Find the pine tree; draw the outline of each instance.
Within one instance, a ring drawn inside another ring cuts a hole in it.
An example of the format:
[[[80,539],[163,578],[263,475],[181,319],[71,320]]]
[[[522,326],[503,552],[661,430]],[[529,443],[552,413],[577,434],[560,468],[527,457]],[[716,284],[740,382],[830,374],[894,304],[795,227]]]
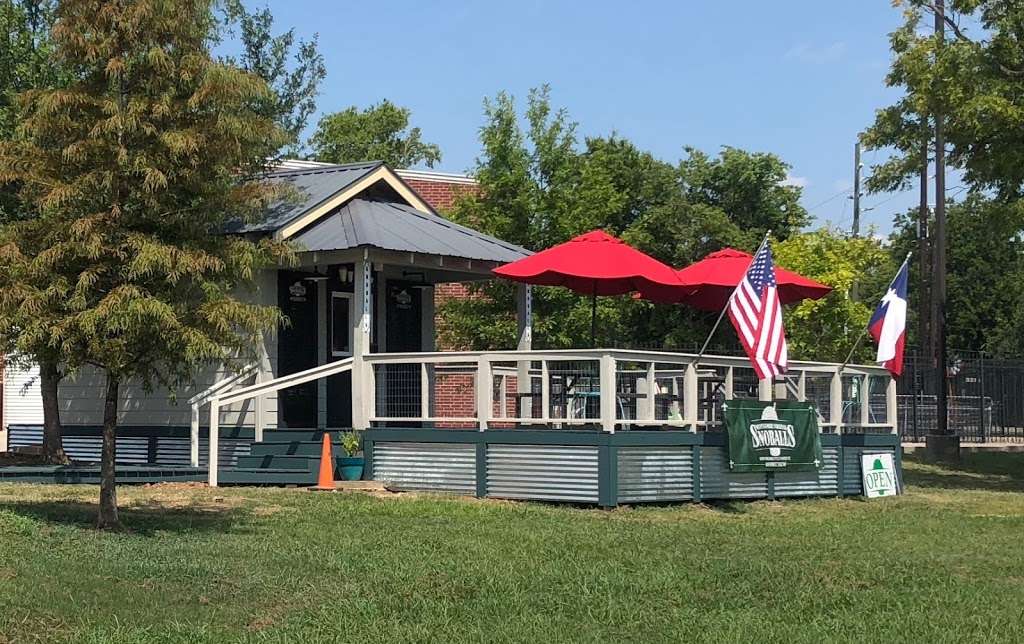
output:
[[[90,365],[105,374],[99,527],[118,528],[114,454],[121,386],[129,381],[173,387],[188,382],[201,365],[251,357],[260,333],[279,323],[279,311],[247,302],[241,294],[262,266],[288,258],[288,248],[278,244],[222,234],[229,221],[250,218],[274,196],[272,187],[258,180],[268,159],[286,140],[280,128],[259,109],[271,95],[265,81],[212,57],[209,49],[216,27],[211,0],[66,0],[60,4],[53,34],[57,62],[73,70],[73,81],[64,89],[30,91],[21,95],[20,138],[0,146],[0,181],[18,182],[21,200],[33,206],[35,217],[6,225],[0,257],[0,273],[31,278],[14,282],[0,276],[0,326],[8,329],[34,317],[38,324],[22,333],[42,333],[84,365]]]

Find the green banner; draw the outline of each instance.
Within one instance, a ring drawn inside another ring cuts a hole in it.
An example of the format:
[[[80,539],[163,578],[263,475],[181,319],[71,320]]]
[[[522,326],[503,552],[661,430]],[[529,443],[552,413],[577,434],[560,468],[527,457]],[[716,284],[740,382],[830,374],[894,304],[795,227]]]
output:
[[[730,469],[736,472],[815,471],[821,466],[822,454],[816,413],[814,407],[806,403],[780,401],[773,403],[744,400],[730,400],[723,404],[729,447],[728,452]]]

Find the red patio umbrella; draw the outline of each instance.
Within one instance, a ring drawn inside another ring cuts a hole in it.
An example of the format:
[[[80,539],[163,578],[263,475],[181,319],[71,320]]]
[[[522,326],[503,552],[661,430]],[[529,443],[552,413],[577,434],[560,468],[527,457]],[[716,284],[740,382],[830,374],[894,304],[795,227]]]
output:
[[[592,342],[596,332],[596,297],[622,294],[645,290],[658,293],[661,297],[671,297],[675,291],[684,289],[674,269],[600,230],[595,230],[527,257],[494,269],[495,275],[526,284],[545,286],[561,286],[592,297]]]
[[[752,262],[752,255],[732,248],[726,248],[709,254],[703,259],[676,272],[681,283],[688,288],[672,292],[661,289],[640,290],[644,298],[663,303],[682,303],[706,311],[721,311]],[[832,288],[775,265],[775,273],[780,301],[785,304],[806,299],[819,299],[831,292]]]

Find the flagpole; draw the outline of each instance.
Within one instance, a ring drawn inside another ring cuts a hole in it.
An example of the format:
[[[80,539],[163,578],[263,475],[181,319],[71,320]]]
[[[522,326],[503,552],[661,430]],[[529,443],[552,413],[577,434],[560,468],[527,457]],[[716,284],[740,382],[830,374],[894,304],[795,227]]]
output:
[[[846,366],[848,365],[853,356],[853,355],[868,332],[868,327],[866,326],[862,328],[861,332],[853,346],[851,348],[846,358],[840,366],[837,372],[841,375]],[[910,259],[912,253],[909,251],[904,261],[900,266],[896,274],[898,276]],[[889,286],[885,288],[887,293]],[[884,291],[881,297],[885,297]]]
[[[732,298],[731,294],[727,301],[699,352],[694,362],[695,366],[698,365],[701,359],[705,353],[714,335],[721,323],[729,307]],[[768,241],[772,230],[768,230],[765,235],[761,243],[756,250],[747,269],[744,272],[744,276],[750,269],[750,267],[756,259],[757,255]],[[734,288],[733,294],[736,292]]]

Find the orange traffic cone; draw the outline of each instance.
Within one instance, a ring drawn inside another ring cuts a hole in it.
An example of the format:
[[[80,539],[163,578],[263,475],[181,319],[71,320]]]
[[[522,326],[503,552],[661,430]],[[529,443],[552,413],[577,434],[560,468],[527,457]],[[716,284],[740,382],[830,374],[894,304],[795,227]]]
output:
[[[335,490],[334,473],[331,440],[328,432],[324,432],[321,455],[319,473],[317,485],[311,488],[315,490]]]

